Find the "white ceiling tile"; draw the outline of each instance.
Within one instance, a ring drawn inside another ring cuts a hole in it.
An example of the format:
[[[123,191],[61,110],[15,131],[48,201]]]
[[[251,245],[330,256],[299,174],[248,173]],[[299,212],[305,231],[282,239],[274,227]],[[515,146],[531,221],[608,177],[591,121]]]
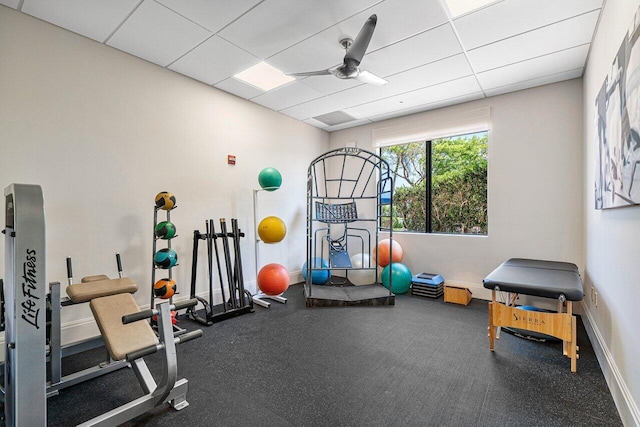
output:
[[[324,123],[319,121],[312,118],[311,118],[303,120],[303,122],[304,122],[318,128],[325,129],[329,126]]]
[[[440,101],[474,93],[480,92],[481,90],[474,76],[470,76],[433,86],[397,95],[365,104],[345,110],[345,112],[357,114],[363,117],[370,117],[398,110],[402,110]]]
[[[180,73],[209,84],[214,84],[224,79],[260,62],[260,60],[252,55],[217,36],[213,36],[192,50],[169,66],[169,68]]]
[[[364,84],[336,93],[327,96],[328,99],[333,100],[342,109],[365,104],[380,99],[387,98],[421,88],[438,84],[463,77],[471,74],[470,68],[464,59],[464,55],[461,54],[398,74],[389,78],[389,83],[383,86],[376,86]],[[334,76],[327,76],[330,80]]]
[[[558,51],[589,43],[591,40],[598,17],[598,12],[593,12],[570,19],[510,38],[472,50],[468,52],[470,61],[476,72],[481,72]]]
[[[47,0],[0,0],[0,3],[160,65],[242,98],[329,131],[455,104],[581,76],[603,0],[501,0],[450,21],[441,0],[327,0],[320,2],[292,0]],[[345,51],[338,41],[345,37],[354,38],[372,13],[378,16],[377,26],[360,68],[388,80],[385,86],[366,85],[356,80],[342,80],[332,76],[299,77],[293,82],[272,91],[266,92],[233,78],[234,74],[263,60],[287,73],[323,70],[342,64]],[[344,110],[356,120],[330,127],[312,117]]]
[[[356,120],[340,124],[326,127],[324,129],[330,132],[331,132],[352,127],[369,124],[372,122],[368,119],[359,119],[357,120]]]
[[[21,10],[25,13],[87,37],[102,42],[121,24],[140,2],[140,0],[25,0]]]
[[[368,117],[372,122],[384,120],[408,115],[448,106],[472,101],[484,98],[484,95],[481,91],[468,94],[457,97],[449,98],[431,103],[405,109],[390,112],[379,115]]]
[[[269,0],[261,3],[243,16],[222,30],[219,34],[229,41],[263,59],[267,58],[283,50],[288,47],[324,30],[380,1],[381,0],[324,0],[320,7],[317,2],[293,0]]]
[[[0,0],[0,4],[16,9],[18,9],[17,8],[19,4],[19,0]]]
[[[108,45],[155,63],[162,66],[166,66],[180,57],[209,37],[211,33],[203,28],[163,6],[151,0],[145,0],[123,25],[114,34],[108,41]]]
[[[445,24],[395,44],[365,55],[361,64],[361,68],[369,71],[379,76],[384,77],[457,54],[463,51],[450,25]]]
[[[329,97],[322,97],[314,100],[297,105],[296,106],[280,110],[281,113],[300,120],[306,119],[342,109],[343,107],[339,102]]]
[[[299,82],[295,81],[288,84],[265,93],[252,99],[252,101],[277,111],[321,97],[321,93]]]
[[[446,15],[438,1],[395,0],[386,1],[341,22],[311,37],[280,52],[269,59],[270,63],[287,73],[328,69],[342,63],[345,51],[338,41],[346,37],[354,39],[368,18],[374,12],[377,16],[377,25],[367,51],[371,52],[437,26],[447,21]],[[308,68],[302,69],[302,62]]]
[[[155,0],[159,3],[163,4],[174,11],[202,26],[210,31],[215,33],[249,10],[262,0],[236,0],[232,1],[224,0],[191,0],[187,1],[181,0]]]
[[[264,92],[259,89],[247,84],[240,81],[231,77],[215,84],[214,87],[233,94],[240,97],[245,99],[249,99],[258,96]]]
[[[485,92],[487,96],[494,96],[507,93],[526,89],[534,87],[572,79],[581,77],[583,73],[583,68],[576,69],[549,75],[524,81],[487,90]]]
[[[448,21],[447,16],[439,1],[427,0],[387,0],[371,9],[378,17],[377,25],[368,49],[369,53],[374,51],[441,25]],[[363,23],[370,11],[368,11],[351,18]]]
[[[589,46],[584,45],[578,47],[532,59],[504,67],[477,74],[479,82],[484,90],[486,90],[516,83],[583,67],[584,65]]]
[[[389,82],[389,86],[399,93],[407,92],[413,89],[430,86],[452,80],[458,79],[473,74],[472,70],[464,54],[459,54],[454,56],[450,57],[434,62],[399,73],[393,75],[387,78]]]
[[[454,24],[465,48],[471,49],[491,43],[587,12],[600,8],[603,0],[537,0],[533,1],[517,0],[505,0],[454,20]]]
[[[364,84],[354,79],[340,79],[332,75],[328,75],[326,76],[312,76],[299,80],[303,83],[326,95],[346,90]]]

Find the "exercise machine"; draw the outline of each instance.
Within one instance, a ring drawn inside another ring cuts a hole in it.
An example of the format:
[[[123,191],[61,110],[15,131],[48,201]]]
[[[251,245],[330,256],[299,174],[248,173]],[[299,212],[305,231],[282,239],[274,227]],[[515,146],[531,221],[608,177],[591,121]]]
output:
[[[6,281],[4,289],[5,303],[5,353],[3,398],[6,425],[47,426],[46,398],[60,389],[131,364],[146,394],[141,398],[90,421],[88,425],[117,425],[166,402],[178,410],[186,407],[187,380],[177,380],[177,367],[175,345],[202,336],[200,329],[174,338],[170,310],[192,307],[197,301],[182,302],[174,305],[162,304],[157,308],[141,312],[132,295],[138,287],[130,280],[122,276],[121,258],[117,255],[119,279],[110,279],[105,275],[86,277],[81,284],[72,284],[71,261],[67,260],[69,281],[71,285],[67,287],[70,302],[60,297],[60,283],[51,283],[51,294],[47,295],[45,281],[45,230],[43,194],[39,185],[13,184],[5,189],[5,267]],[[63,305],[89,301],[112,362],[90,370],[62,377],[60,362],[65,353],[60,343],[60,310]],[[165,352],[162,381],[157,385],[141,357],[157,351]],[[52,336],[49,345],[52,381],[48,383],[46,373],[48,327]],[[146,319],[156,315],[161,325],[158,338]],[[51,320],[48,325],[47,300],[50,305]]]
[[[124,293],[134,294],[138,289],[138,285],[130,279],[123,276],[122,264],[120,254],[116,254],[116,259],[119,278],[111,279],[105,275],[97,275],[82,278],[80,283],[73,284],[72,263],[70,256],[66,260],[68,284],[66,291],[68,297],[62,297],[60,282],[49,282],[49,292],[47,296],[47,310],[50,320],[47,335],[49,367],[49,375],[50,379],[47,384],[47,396],[57,395],[60,390],[128,366],[127,361],[114,361],[106,351],[105,360],[99,364],[67,375],[62,376],[62,360],[66,357],[104,346],[104,341],[102,336],[87,339],[65,346],[61,345],[61,308],[83,303],[87,303],[94,298]]]
[[[195,306],[188,310],[188,315],[194,320],[202,324],[209,326],[216,322],[254,311],[251,293],[245,289],[244,284],[242,261],[240,249],[240,238],[245,236],[238,227],[237,219],[231,219],[231,229],[229,233],[225,218],[220,218],[220,232],[216,233],[213,219],[206,221],[206,233],[202,234],[199,230],[194,230],[191,284],[191,298],[195,299],[204,306],[204,316],[199,315]],[[208,284],[209,300],[196,296],[196,285],[198,250],[200,240],[206,240],[207,250]],[[218,274],[218,278],[222,300],[222,311],[215,313],[213,304],[214,296],[214,267],[213,263],[214,253]],[[217,239],[221,240],[224,259],[224,267],[221,263]]]
[[[174,304],[167,302],[157,304],[154,309],[140,310],[132,295],[126,293],[91,299],[90,306],[111,357],[115,360],[125,360],[129,362],[145,394],[141,397],[81,424],[79,426],[113,426],[122,424],[159,406],[168,403],[176,410],[181,410],[188,406],[186,395],[188,384],[187,379],[177,379],[177,368],[176,345],[202,336],[202,330],[190,331],[174,337],[170,311],[192,307],[198,302],[194,300],[181,301]],[[152,376],[143,358],[157,352],[162,352],[162,376],[158,384]],[[147,319],[156,316],[157,336]]]
[[[46,285],[44,201],[41,187],[36,185],[13,184],[5,189],[5,289],[5,356],[4,373],[5,383],[4,394],[5,422],[7,426],[21,425],[26,426],[46,426],[46,358],[45,353],[46,331]]]

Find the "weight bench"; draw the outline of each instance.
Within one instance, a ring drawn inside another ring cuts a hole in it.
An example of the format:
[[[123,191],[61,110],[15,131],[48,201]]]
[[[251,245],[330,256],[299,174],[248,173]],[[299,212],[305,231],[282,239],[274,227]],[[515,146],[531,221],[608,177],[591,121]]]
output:
[[[558,338],[563,341],[563,354],[571,359],[571,372],[577,372],[578,350],[576,332],[576,318],[573,314],[572,302],[581,301],[584,296],[582,283],[577,266],[570,263],[517,258],[513,258],[504,262],[483,280],[484,287],[492,290],[492,300],[489,304],[489,349],[494,352],[494,342],[498,337],[500,327],[508,327],[537,332]],[[519,310],[515,307],[517,295],[521,294],[558,299],[557,313]],[[499,291],[509,292],[506,304],[496,301],[496,294]]]
[[[101,337],[91,338],[65,346],[62,345],[61,334],[61,308],[87,302],[94,298],[123,293],[135,293],[138,288],[135,282],[125,277],[110,279],[105,275],[100,275],[84,277],[81,283],[72,284],[70,257],[67,261],[69,276],[69,284],[66,289],[68,298],[62,298],[61,293],[61,286],[59,282],[53,282],[49,283],[50,291],[47,297],[51,305],[51,323],[49,345],[49,362],[50,379],[47,383],[47,396],[56,395],[60,390],[128,366],[126,361],[118,361],[108,358],[98,365],[62,376],[62,362],[63,358],[102,346],[104,343]]]
[[[174,304],[164,303],[158,304],[155,309],[141,311],[130,292],[90,299],[90,306],[111,358],[117,361],[128,361],[141,385],[145,395],[82,424],[80,426],[108,426],[119,425],[147,412],[160,405],[168,402],[176,411],[187,407],[186,395],[188,381],[184,379],[177,380],[177,362],[175,345],[202,336],[202,330],[197,330],[174,337],[170,311],[191,307],[197,303],[195,299]],[[164,354],[162,379],[158,385],[156,383],[143,358],[143,357],[159,351]],[[158,315],[158,336],[145,319]]]

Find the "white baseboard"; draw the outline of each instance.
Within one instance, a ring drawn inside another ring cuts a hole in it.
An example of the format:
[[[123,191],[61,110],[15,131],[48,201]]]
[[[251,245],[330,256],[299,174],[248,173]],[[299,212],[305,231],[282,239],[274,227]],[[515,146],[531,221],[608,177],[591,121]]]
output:
[[[612,355],[607,346],[604,338],[600,332],[587,304],[583,302],[582,305],[583,318],[583,323],[593,347],[600,366],[624,425],[628,427],[640,427],[640,412],[618,368]]]

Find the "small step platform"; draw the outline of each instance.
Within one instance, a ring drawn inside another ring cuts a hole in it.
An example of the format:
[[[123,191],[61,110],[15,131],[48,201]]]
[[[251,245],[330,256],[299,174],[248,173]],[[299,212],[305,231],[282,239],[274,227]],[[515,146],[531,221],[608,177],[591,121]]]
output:
[[[369,285],[356,286],[348,285],[342,286],[320,285],[311,285],[311,297],[308,292],[305,288],[306,307],[312,307],[343,306],[351,306],[362,305],[366,306],[385,305],[395,305],[395,295],[390,293],[388,289],[379,284],[373,284]]]
[[[424,273],[420,273],[412,277],[412,282],[411,289],[412,295],[436,299],[441,297],[444,293],[444,279],[440,274]]]

